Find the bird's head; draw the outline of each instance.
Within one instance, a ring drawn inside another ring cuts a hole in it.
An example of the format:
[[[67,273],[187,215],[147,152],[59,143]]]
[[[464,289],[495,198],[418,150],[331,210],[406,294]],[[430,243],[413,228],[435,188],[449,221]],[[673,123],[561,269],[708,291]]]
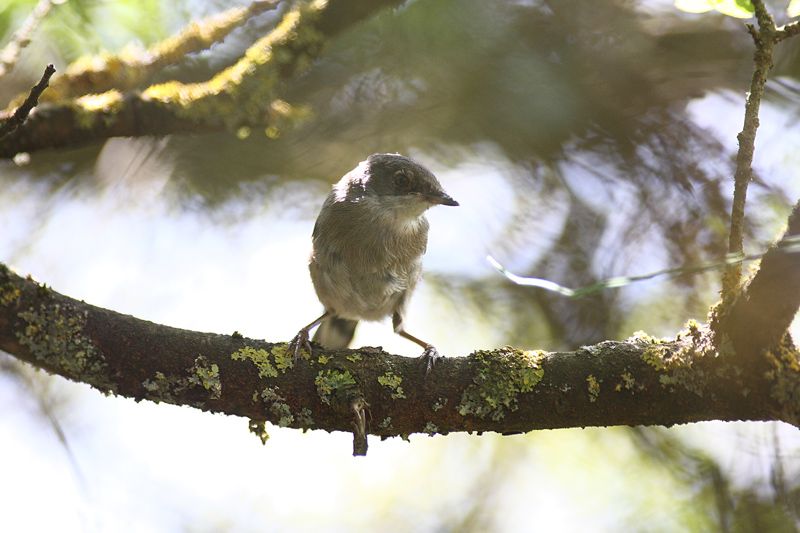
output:
[[[368,159],[360,164],[358,168],[363,169],[361,173],[361,185],[364,197],[379,203],[387,209],[411,216],[418,216],[434,205],[459,206],[458,202],[448,195],[432,172],[409,158],[398,154],[379,153],[371,155]]]

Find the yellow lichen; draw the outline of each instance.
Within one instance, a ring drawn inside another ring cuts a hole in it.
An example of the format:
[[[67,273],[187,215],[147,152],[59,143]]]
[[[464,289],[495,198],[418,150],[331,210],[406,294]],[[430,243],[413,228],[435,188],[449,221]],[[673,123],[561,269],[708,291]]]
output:
[[[90,128],[94,126],[98,116],[105,118],[122,108],[123,102],[123,96],[118,90],[111,90],[98,94],[91,94],[80,97],[74,100],[74,105],[76,112],[76,118],[79,126],[83,128]]]
[[[350,372],[346,370],[329,369],[319,371],[315,379],[315,384],[320,398],[323,403],[330,405],[334,399],[346,400],[353,394],[356,385],[356,381]]]
[[[631,373],[625,370],[620,376],[621,381],[615,385],[615,391],[620,393],[623,389],[631,391],[634,390],[636,383],[635,379]]]
[[[515,411],[518,407],[518,395],[532,391],[543,378],[544,372],[542,365],[544,351],[522,351],[507,346],[495,351],[477,351],[470,355],[470,365],[473,369],[472,384],[463,392],[461,401],[458,406],[458,412],[463,416],[472,415],[497,421],[502,419],[508,411]]]
[[[586,379],[588,390],[589,398],[590,402],[596,402],[600,392],[600,383],[594,375],[589,374]]]
[[[254,348],[250,346],[245,346],[232,353],[230,357],[234,360],[249,360],[255,365],[258,370],[259,377],[266,378],[273,378],[278,376],[278,371],[270,359],[271,353],[262,348]]]
[[[391,391],[390,395],[392,399],[401,399],[406,398],[404,391],[401,385],[403,380],[402,377],[391,371],[387,371],[382,375],[377,378],[378,383]]]
[[[249,431],[257,436],[261,441],[264,446],[270,437],[266,429],[266,420],[258,420],[250,419],[248,422]]]
[[[195,360],[193,365],[189,370],[190,373],[187,381],[190,385],[199,386],[209,392],[209,399],[218,399],[221,397],[222,387],[220,379],[219,368],[216,363],[211,363],[203,356],[198,356]]]
[[[0,287],[0,305],[5,306],[9,306],[17,302],[21,296],[21,292],[19,288],[10,284],[7,286]]]

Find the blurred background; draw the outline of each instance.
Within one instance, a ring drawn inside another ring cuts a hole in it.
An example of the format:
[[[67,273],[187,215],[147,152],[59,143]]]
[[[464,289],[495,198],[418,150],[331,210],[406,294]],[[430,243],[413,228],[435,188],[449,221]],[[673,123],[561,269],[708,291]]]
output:
[[[431,231],[423,282],[411,302],[408,328],[451,357],[502,344],[561,351],[642,331],[672,337],[690,317],[703,320],[719,293],[718,271],[636,283],[577,300],[510,284],[485,262],[489,253],[515,272],[575,287],[610,277],[717,260],[725,253],[735,151],[751,70],[752,45],[741,21],[718,14],[683,14],[669,1],[547,1],[415,0],[371,18],[337,37],[307,72],[281,87],[280,97],[312,111],[304,122],[269,138],[259,130],[115,140],[79,149],[44,151],[0,163],[0,260],[72,297],[166,325],[286,341],[321,311],[305,268],[314,219],[332,183],[373,151],[406,153],[431,169],[462,207],[430,210]],[[781,423],[701,423],[673,428],[614,428],[541,431],[519,436],[412,435],[409,441],[371,439],[368,457],[351,458],[352,435],[270,428],[266,446],[248,432],[246,419],[101,395],[87,387],[43,374],[0,353],[0,531],[240,532],[263,531],[797,531],[800,526],[800,433]],[[29,89],[49,61],[60,70],[83,55],[148,47],[195,20],[247,2],[188,0],[72,0],[53,6],[11,72],[0,78],[0,102]],[[757,177],[748,194],[746,253],[760,252],[781,231],[790,207],[800,196],[800,38],[781,43],[761,114],[755,163]],[[162,79],[202,80],[232,62],[276,21],[281,9],[257,16],[222,42],[165,70]],[[362,324],[354,341],[415,357],[418,347],[392,334],[390,323]],[[0,5],[0,46],[8,41],[38,2],[5,0]],[[779,20],[785,2],[770,2]]]

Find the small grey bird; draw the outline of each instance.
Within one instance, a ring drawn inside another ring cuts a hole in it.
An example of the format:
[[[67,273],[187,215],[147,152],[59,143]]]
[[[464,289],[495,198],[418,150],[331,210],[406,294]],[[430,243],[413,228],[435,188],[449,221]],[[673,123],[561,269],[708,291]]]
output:
[[[421,274],[421,260],[426,249],[429,224],[423,213],[434,205],[459,206],[457,202],[446,193],[434,175],[427,169],[410,159],[398,154],[373,154],[348,173],[335,185],[322,206],[312,233],[313,247],[309,263],[311,278],[318,297],[326,310],[321,316],[300,330],[289,345],[296,359],[304,346],[311,354],[309,331],[320,324],[313,340],[329,349],[346,348],[352,340],[358,320],[378,320],[392,314],[394,332],[424,347],[423,357],[429,370],[439,355],[434,346],[406,332],[403,323],[405,308]]]

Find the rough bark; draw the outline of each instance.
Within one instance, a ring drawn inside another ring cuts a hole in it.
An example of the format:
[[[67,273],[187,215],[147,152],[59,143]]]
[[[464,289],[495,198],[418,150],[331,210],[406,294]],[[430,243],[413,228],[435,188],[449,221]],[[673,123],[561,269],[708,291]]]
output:
[[[418,432],[487,431],[514,433],[544,428],[651,424],[668,425],[705,420],[783,420],[797,424],[800,397],[784,391],[800,391],[797,365],[774,361],[781,370],[770,376],[741,373],[734,358],[718,352],[707,327],[690,323],[685,331],[668,341],[639,336],[623,341],[607,341],[572,352],[522,351],[511,347],[475,352],[466,357],[444,358],[427,377],[418,360],[385,353],[379,347],[315,353],[294,363],[284,343],[272,343],[230,335],[196,332],[163,326],[73,300],[5,268],[0,275],[0,349],[53,373],[89,384],[108,394],[186,405],[296,428],[353,431],[357,403],[366,410],[366,433],[384,437]]]
[[[748,283],[735,300],[725,321],[724,331],[728,331],[736,352],[743,355],[777,348],[780,345],[800,306],[800,202],[798,202],[790,214],[786,231],[783,237],[777,244],[770,248],[763,258],[757,275]]]

